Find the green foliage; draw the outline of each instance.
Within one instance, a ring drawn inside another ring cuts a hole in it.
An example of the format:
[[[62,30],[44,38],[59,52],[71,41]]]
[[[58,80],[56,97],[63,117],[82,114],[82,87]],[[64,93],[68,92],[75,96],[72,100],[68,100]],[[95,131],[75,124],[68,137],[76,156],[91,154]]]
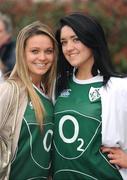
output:
[[[121,72],[122,70],[122,72],[127,74],[127,59],[125,57],[121,57],[120,61],[118,65],[116,63],[116,70],[117,72]]]

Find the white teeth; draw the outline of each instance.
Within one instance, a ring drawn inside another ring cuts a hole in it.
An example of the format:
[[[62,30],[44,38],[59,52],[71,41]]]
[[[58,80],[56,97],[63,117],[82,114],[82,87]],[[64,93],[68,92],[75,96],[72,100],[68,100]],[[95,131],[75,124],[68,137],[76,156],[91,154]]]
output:
[[[46,64],[42,64],[39,63],[35,65],[39,67],[44,67],[45,65]]]
[[[77,55],[78,54],[70,54],[70,57],[73,57]]]

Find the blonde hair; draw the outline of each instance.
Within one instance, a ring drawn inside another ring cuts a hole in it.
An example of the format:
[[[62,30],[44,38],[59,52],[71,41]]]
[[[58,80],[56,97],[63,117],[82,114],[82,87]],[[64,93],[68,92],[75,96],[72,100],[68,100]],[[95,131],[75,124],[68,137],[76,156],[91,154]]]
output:
[[[28,93],[28,96],[32,102],[33,107],[35,111],[35,113],[38,123],[39,123],[41,127],[43,122],[44,116],[44,108],[42,103],[38,95],[34,89],[30,78],[28,68],[25,59],[25,53],[24,53],[27,40],[31,37],[35,35],[42,34],[44,34],[51,38],[52,42],[53,42],[55,55],[55,60],[51,67],[45,75],[43,75],[44,79],[44,85],[46,92],[47,95],[51,98],[53,90],[55,80],[56,76],[56,66],[57,48],[56,41],[52,32],[49,27],[39,21],[36,21],[31,24],[23,28],[19,33],[17,37],[16,48],[16,63],[12,72],[10,76],[10,79],[16,79],[22,82],[22,83],[25,87]]]

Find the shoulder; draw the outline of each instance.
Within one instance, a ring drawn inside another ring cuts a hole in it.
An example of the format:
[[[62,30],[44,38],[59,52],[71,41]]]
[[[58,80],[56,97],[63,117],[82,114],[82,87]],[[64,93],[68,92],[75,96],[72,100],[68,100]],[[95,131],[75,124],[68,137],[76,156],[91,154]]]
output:
[[[13,95],[16,88],[17,88],[16,85],[17,83],[16,82],[12,83],[12,81],[8,80],[5,81],[1,83],[0,84],[0,97],[3,98],[5,97],[6,99],[10,97],[12,97],[12,93]]]
[[[7,93],[12,90],[12,85],[7,81],[3,81],[5,82],[0,83],[0,94],[4,94]]]
[[[127,78],[121,78],[111,77],[107,83],[106,85],[101,88],[100,92],[102,96],[108,96],[112,98],[115,97],[115,98],[119,97],[119,99],[122,95],[122,97],[126,97],[127,99]]]
[[[112,89],[118,91],[124,91],[122,90],[127,91],[127,78],[121,78],[111,77],[108,82],[106,86],[110,89]]]
[[[9,104],[11,98],[13,93],[13,90],[11,84],[7,82],[4,82],[0,84],[0,104],[4,106],[4,104]]]
[[[0,83],[0,122],[2,123],[4,119],[4,117],[9,108],[14,96],[14,92],[11,84],[7,81],[6,81],[2,83]]]

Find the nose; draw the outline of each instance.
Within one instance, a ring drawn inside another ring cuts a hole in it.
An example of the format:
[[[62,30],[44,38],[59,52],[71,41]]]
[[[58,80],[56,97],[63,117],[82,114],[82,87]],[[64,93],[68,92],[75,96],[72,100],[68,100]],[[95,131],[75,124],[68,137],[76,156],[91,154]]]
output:
[[[46,59],[46,55],[45,52],[40,52],[39,57],[38,56],[39,60],[45,61],[44,60]]]
[[[68,41],[66,45],[66,50],[68,51],[72,51],[74,48],[73,42],[72,41]]]

